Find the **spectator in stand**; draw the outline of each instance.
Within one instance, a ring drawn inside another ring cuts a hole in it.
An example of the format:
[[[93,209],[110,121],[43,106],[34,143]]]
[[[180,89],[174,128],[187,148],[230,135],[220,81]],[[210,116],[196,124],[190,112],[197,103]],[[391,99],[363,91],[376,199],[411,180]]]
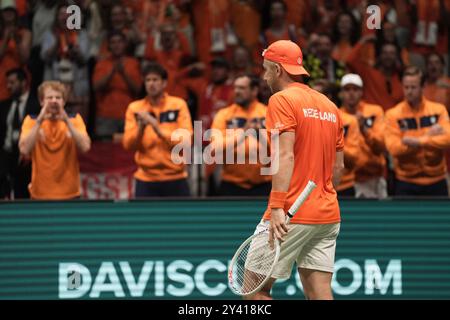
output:
[[[31,156],[32,162],[32,178],[29,188],[32,199],[45,200],[63,200],[79,198],[80,194],[80,178],[77,152],[85,153],[89,151],[91,142],[80,114],[67,114],[64,108],[67,96],[65,87],[62,83],[54,81],[46,81],[39,88],[39,97],[41,108],[39,115],[26,117],[23,123],[19,143],[20,152],[25,156]]]
[[[261,51],[259,41],[259,37],[262,19],[261,14],[262,8],[265,1],[255,0],[230,0],[231,12],[231,24],[241,44],[248,49],[249,53],[256,63],[262,62]]]
[[[318,35],[315,45],[314,54],[308,54],[305,59],[305,66],[310,73],[309,84],[314,86],[314,82],[320,79],[325,79],[331,84],[339,88],[340,84],[340,80],[345,73],[345,65],[342,63],[332,58],[332,54],[333,46],[331,38],[328,34],[323,33]]]
[[[0,186],[0,198],[10,198],[11,190],[13,194],[12,199],[22,199],[30,197],[28,189],[28,185],[31,179],[31,164],[28,159],[20,156],[19,148],[18,144],[21,126],[24,118],[28,115],[39,113],[39,103],[37,98],[29,91],[29,83],[25,71],[21,69],[11,69],[6,72],[7,82],[7,87],[10,93],[11,98],[0,103],[0,171],[4,173],[0,175]]]
[[[183,83],[183,79],[185,76],[185,71],[183,67],[184,63],[191,55],[188,41],[182,33],[176,31],[175,25],[167,23],[160,26],[158,36],[151,36],[147,39],[146,48],[144,56],[145,59],[155,61],[163,66],[168,71],[168,82],[166,90],[168,94],[179,97],[185,100],[188,100],[188,93],[186,88]]]
[[[369,35],[362,38],[354,48],[348,57],[346,62],[349,69],[353,72],[360,75],[364,83],[364,93],[363,98],[367,103],[380,105],[385,110],[393,107],[403,99],[403,93],[400,75],[402,63],[399,54],[398,49],[394,44],[386,43],[381,46],[381,52],[374,67],[367,64],[362,56],[362,49],[367,42],[376,40],[374,35]]]
[[[7,88],[6,71],[15,68],[27,65],[29,60],[31,47],[31,33],[28,29],[23,28],[18,25],[18,15],[14,1],[1,1],[0,30],[0,101],[3,100],[8,99],[10,94]]]
[[[115,30],[109,36],[109,46],[110,56],[99,61],[95,68],[93,76],[93,87],[96,94],[97,109],[96,130],[96,136],[101,139],[109,139],[116,133],[123,132],[125,114],[127,107],[140,93],[142,82],[139,63],[137,59],[126,55],[126,38],[124,34]]]
[[[278,40],[290,40],[297,43],[298,41],[296,30],[294,25],[290,25],[286,19],[287,11],[287,7],[284,1],[275,0],[270,3],[269,20],[269,26],[265,29],[261,35],[261,42],[262,48],[266,48],[272,43]]]
[[[362,101],[363,89],[363,82],[360,76],[355,74],[347,74],[342,78],[341,89],[342,106],[341,108],[342,112],[351,115],[356,116],[359,126],[359,130],[362,137],[359,152],[357,156],[359,159],[359,166],[355,173],[355,189],[356,197],[381,199],[387,197],[387,183],[384,177],[386,163],[384,155],[385,148],[384,141],[384,114],[383,109],[379,106],[366,103]]]
[[[148,65],[144,71],[144,81],[147,95],[144,99],[133,102],[129,105],[126,114],[125,132],[123,138],[123,145],[125,149],[137,152],[135,157],[138,168],[135,174],[136,183],[135,198],[150,197],[179,196],[190,196],[187,180],[188,175],[185,162],[181,161],[177,163],[172,159],[172,151],[175,146],[182,145],[185,151],[191,147],[192,126],[191,119],[186,102],[180,98],[168,95],[165,90],[168,76],[167,72],[160,64],[154,63]],[[172,139],[172,135],[175,131],[178,138]]]
[[[248,75],[236,77],[234,84],[234,89],[235,103],[219,111],[215,117],[211,128],[219,130],[223,134],[212,142],[215,148],[215,153],[219,152],[223,155],[231,150],[238,155],[242,152],[245,156],[245,164],[223,164],[221,184],[219,190],[219,195],[226,196],[266,196],[270,193],[271,187],[271,175],[261,175],[262,164],[257,161],[259,152],[259,148],[267,147],[267,140],[262,143],[265,133],[258,131],[265,128],[266,106],[257,101],[259,79]],[[226,129],[234,129],[235,135],[230,138],[226,133]],[[248,130],[255,130],[257,136],[249,136]]]
[[[441,54],[436,53],[432,53],[427,57],[426,64],[426,80],[423,93],[425,97],[431,101],[437,102],[442,104],[446,106],[447,109],[450,113],[450,77],[445,75],[445,61]]]
[[[353,47],[357,42],[360,34],[359,30],[359,26],[355,18],[351,12],[347,11],[343,11],[337,15],[332,34],[334,46],[331,55],[333,59],[344,63],[347,57],[351,51]]]
[[[30,56],[30,73],[33,75],[31,81],[31,91],[37,91],[38,86],[42,83],[44,75],[45,64],[41,57],[41,46],[43,42],[43,38],[47,31],[51,30],[54,24],[58,2],[57,0],[38,0],[33,4],[31,4],[32,20],[32,46]]]
[[[125,35],[127,40],[126,47],[126,53],[129,55],[134,55],[137,47],[145,40],[142,35],[139,31],[136,23],[127,16],[126,8],[120,3],[114,3],[110,8],[108,19],[106,24],[100,36],[101,40],[99,51],[99,58],[104,58],[111,54],[110,53],[108,47],[108,35],[112,32],[116,31],[121,32]]]
[[[448,196],[448,192],[446,179],[447,171],[444,156],[444,150],[450,147],[450,125],[448,113],[444,105],[430,101],[423,96],[424,75],[417,67],[409,67],[404,71],[402,82],[405,95],[405,100],[386,112],[386,120],[385,141],[387,149],[394,159],[394,165],[396,177],[395,192],[396,196]]]
[[[83,105],[80,111],[83,116],[86,116],[87,112],[89,89],[89,80],[87,62],[89,55],[89,42],[87,33],[83,30],[71,30],[66,27],[68,16],[67,10],[68,4],[61,4],[57,6],[55,22],[52,30],[48,30],[43,37],[43,42],[41,48],[41,58],[45,63],[44,80],[57,80],[69,87],[71,93],[71,100],[81,100]],[[67,102],[67,96],[64,101]]]
[[[448,55],[448,39],[449,35],[448,30],[450,18],[450,0],[417,0],[413,2],[412,14],[409,16],[412,17],[412,26],[414,26],[411,36],[412,44],[411,51],[412,60],[416,66],[425,67],[425,56],[434,52],[444,55]]]
[[[227,60],[223,58],[216,58],[211,61],[211,70],[209,83],[205,83],[205,88],[201,90],[200,103],[200,107],[198,119],[202,121],[203,130],[209,129],[213,119],[219,110],[233,103],[233,86],[229,78],[230,66]]]
[[[229,0],[190,0],[193,17],[193,23],[195,27],[195,33],[196,52],[201,62],[209,64],[215,56],[225,56],[230,54],[230,49],[237,44],[237,39],[230,23],[230,4]]]
[[[246,47],[242,46],[237,46],[233,51],[232,62],[231,79],[236,79],[236,78],[247,74],[251,74],[260,75],[262,71],[260,67],[254,65],[251,55],[249,51]]]

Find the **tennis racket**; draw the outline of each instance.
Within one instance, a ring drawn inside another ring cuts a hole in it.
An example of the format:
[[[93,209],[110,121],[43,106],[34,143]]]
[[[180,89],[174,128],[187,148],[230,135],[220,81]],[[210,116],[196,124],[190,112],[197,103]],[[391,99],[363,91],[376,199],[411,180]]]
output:
[[[259,291],[265,284],[269,280],[280,255],[280,243],[278,239],[274,239],[274,245],[270,247],[269,240],[269,231],[268,228],[256,233],[244,241],[238,249],[233,257],[228,270],[228,280],[230,289],[236,294],[242,296],[249,296]],[[313,182],[309,181],[305,188],[298,197],[287,213],[286,224],[288,224],[292,218],[317,185]]]

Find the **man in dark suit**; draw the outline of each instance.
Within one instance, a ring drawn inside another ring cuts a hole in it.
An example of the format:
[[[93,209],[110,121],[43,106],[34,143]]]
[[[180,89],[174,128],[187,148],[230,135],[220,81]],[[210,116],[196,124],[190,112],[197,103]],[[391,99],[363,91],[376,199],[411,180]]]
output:
[[[0,199],[10,198],[13,190],[13,199],[18,199],[29,198],[28,185],[31,178],[31,162],[27,159],[21,157],[18,147],[18,140],[23,119],[30,114],[37,114],[39,111],[39,102],[36,96],[30,92],[28,79],[24,70],[18,68],[6,71],[7,81],[7,88],[10,93],[10,98],[0,102]]]

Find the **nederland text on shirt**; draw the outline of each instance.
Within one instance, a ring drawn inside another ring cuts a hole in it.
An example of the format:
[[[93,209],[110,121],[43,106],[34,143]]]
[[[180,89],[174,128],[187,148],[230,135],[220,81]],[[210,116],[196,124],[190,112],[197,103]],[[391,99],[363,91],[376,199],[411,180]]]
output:
[[[303,110],[305,118],[314,118],[319,119],[323,121],[329,121],[335,123],[336,123],[337,119],[335,114],[331,112],[322,112],[316,109],[310,108],[303,108]]]

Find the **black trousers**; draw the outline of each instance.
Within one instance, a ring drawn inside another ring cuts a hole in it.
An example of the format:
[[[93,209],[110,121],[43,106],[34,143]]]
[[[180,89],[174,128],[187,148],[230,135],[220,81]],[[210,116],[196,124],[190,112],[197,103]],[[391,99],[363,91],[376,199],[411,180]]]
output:
[[[31,162],[25,163],[19,163],[19,152],[7,152],[2,150],[0,154],[0,198],[9,198],[12,190],[15,199],[29,199],[30,197],[28,186],[31,180]]]
[[[219,195],[222,196],[269,196],[272,186],[270,182],[257,185],[253,186],[252,188],[248,189],[243,188],[235,184],[226,181],[222,181],[219,190]]]
[[[171,181],[157,182],[147,182],[141,181],[136,179],[135,190],[135,198],[161,197],[187,197],[191,196],[188,183],[186,179],[175,180]]]
[[[337,192],[338,197],[355,197],[356,194],[355,191],[354,187],[350,187],[350,188],[345,189]]]
[[[448,196],[448,189],[446,179],[441,180],[436,183],[429,185],[419,185],[398,180],[395,181],[395,195],[398,196]]]

